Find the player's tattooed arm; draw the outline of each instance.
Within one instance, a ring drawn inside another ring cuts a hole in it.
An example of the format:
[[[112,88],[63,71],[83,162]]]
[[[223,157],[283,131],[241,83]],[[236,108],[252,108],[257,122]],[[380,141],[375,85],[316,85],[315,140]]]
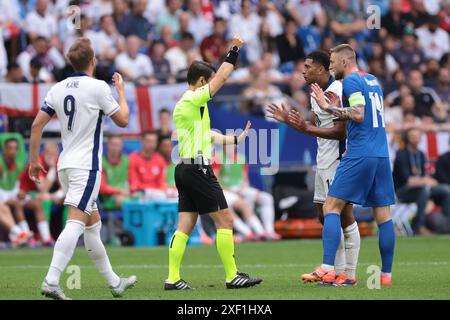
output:
[[[347,108],[342,108],[340,100],[338,96],[334,93],[329,91],[324,93],[321,87],[316,84],[311,84],[312,91],[311,96],[315,99],[321,109],[343,120],[351,120],[359,123],[363,122],[364,118],[365,106],[362,104],[357,104]]]

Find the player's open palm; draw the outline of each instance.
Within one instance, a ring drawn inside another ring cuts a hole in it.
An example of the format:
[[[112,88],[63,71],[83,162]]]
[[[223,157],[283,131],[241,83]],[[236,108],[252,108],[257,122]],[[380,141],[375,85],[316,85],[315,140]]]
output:
[[[268,117],[272,118],[280,122],[287,123],[289,114],[284,105],[282,104],[279,106],[275,104],[271,104],[266,108],[267,114],[268,112]]]
[[[324,93],[324,94],[330,105],[340,108],[341,106],[341,102],[339,97],[336,93],[329,91],[328,91]]]
[[[29,175],[30,179],[36,183],[40,183],[39,175],[41,171],[45,173],[46,173],[46,171],[39,162],[35,163],[30,163],[29,171]]]
[[[304,117],[301,113],[296,110],[292,110],[289,112],[288,121],[289,125],[302,132],[305,132],[307,127],[306,119]]]

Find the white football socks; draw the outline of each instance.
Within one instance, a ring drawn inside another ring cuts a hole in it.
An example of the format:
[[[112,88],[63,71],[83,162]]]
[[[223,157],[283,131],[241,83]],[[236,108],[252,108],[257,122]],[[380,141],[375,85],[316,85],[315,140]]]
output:
[[[242,235],[247,236],[252,232],[249,226],[248,226],[238,217],[234,217],[233,222],[233,226],[235,230],[239,233],[244,234]]]
[[[264,228],[261,223],[257,216],[254,215],[252,216],[245,221],[248,223],[248,224],[253,230],[258,237],[264,233]]]
[[[22,231],[30,232],[29,226],[26,220],[25,220],[18,222],[18,226],[20,227]]]
[[[18,225],[14,225],[10,230],[9,234],[8,234],[10,241],[14,241],[17,237],[22,231],[21,229]]]
[[[274,225],[275,221],[275,217],[273,197],[269,194],[265,192],[260,192],[258,196],[258,202],[260,206],[260,213],[262,222],[264,226],[264,228],[271,237],[275,234]]]
[[[335,258],[335,267],[336,275],[339,275],[344,273],[346,269],[346,254],[344,236],[343,231],[341,231],[341,241],[337,250]]]
[[[99,221],[93,225],[85,228],[84,235],[84,241],[86,250],[98,269],[105,279],[110,287],[117,287],[120,282],[120,278],[113,270],[104,246],[101,240],[100,231],[102,223]]]
[[[348,226],[344,229],[345,247],[345,256],[346,262],[345,273],[348,278],[355,278],[358,259],[360,247],[360,235],[358,226],[355,221],[352,225]]]
[[[49,241],[51,237],[48,222],[45,220],[37,223],[37,227],[41,237],[41,240],[45,242]]]
[[[84,232],[85,226],[83,222],[75,220],[67,220],[66,225],[64,229],[59,236],[57,240],[54,248],[53,257],[46,278],[46,282],[51,285],[59,285],[60,278],[61,274],[65,269],[67,265],[72,257],[80,235]]]

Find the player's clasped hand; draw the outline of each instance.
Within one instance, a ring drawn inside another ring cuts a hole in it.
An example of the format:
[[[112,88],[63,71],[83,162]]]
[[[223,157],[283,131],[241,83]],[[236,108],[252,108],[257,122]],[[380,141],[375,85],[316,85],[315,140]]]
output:
[[[237,46],[238,48],[242,48],[244,45],[244,41],[239,35],[235,35],[232,39],[231,44],[232,42],[232,46]]]
[[[38,184],[40,183],[39,174],[41,171],[45,173],[47,173],[47,172],[42,166],[39,162],[35,163],[30,163],[29,172],[29,176],[32,181]]]

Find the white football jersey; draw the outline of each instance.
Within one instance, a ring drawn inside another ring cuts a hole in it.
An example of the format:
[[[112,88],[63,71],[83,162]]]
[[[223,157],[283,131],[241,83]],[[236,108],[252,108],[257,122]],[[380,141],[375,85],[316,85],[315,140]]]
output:
[[[322,169],[328,169],[336,160],[340,158],[345,149],[345,142],[341,141],[321,138],[317,138],[318,148],[316,162],[317,160],[317,168]],[[311,96],[311,109],[315,115],[315,119],[311,119],[311,121],[315,121],[315,126],[325,128],[330,128],[334,126],[333,120],[339,119],[338,118],[325,111],[320,108],[315,100]],[[325,92],[330,91],[338,95],[342,102],[342,82],[335,80],[326,88]]]
[[[102,162],[102,152],[103,136],[102,119],[103,115],[110,116],[121,109],[119,105],[112,95],[111,89],[107,83],[88,76],[83,73],[75,73],[70,77],[56,84],[49,90],[41,110],[51,115],[56,114],[61,126],[61,134],[63,150],[59,157],[58,164],[58,170],[69,168],[92,170],[101,170]]]

